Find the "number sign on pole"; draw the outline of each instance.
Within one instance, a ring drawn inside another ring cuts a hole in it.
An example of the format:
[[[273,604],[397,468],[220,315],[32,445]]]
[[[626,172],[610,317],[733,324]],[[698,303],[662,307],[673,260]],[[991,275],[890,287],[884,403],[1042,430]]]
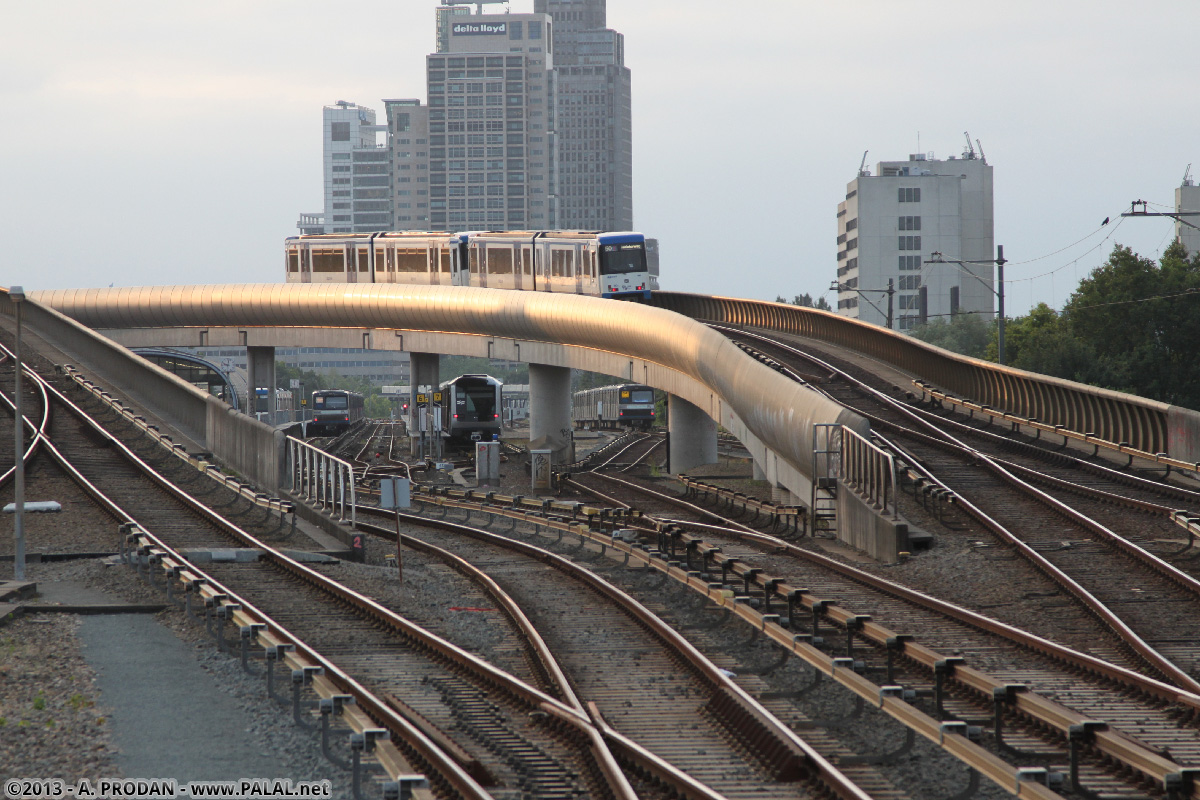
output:
[[[396,535],[396,558],[399,580],[403,582],[403,575],[401,545],[400,518],[399,508],[411,508],[411,483],[407,478],[391,477],[380,480],[380,507],[386,509],[393,509],[395,513]]]

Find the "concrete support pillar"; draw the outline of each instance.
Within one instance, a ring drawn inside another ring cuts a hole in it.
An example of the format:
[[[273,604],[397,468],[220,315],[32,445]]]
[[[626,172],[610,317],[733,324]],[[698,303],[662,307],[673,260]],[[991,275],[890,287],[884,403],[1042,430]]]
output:
[[[672,395],[669,397],[668,424],[670,439],[670,473],[676,475],[702,465],[716,463],[718,459],[716,422],[704,411],[679,397]]]
[[[410,356],[410,395],[407,400],[409,407],[409,429],[411,452],[416,457],[420,439],[418,408],[416,400],[420,387],[428,387],[431,393],[436,391],[440,381],[440,355],[435,353],[420,353],[412,352]],[[428,455],[440,452],[439,448],[434,447]]]
[[[255,416],[256,402],[256,388],[267,387],[267,411],[269,415],[270,424],[275,424],[277,405],[275,392],[276,380],[276,371],[275,348],[267,346],[248,346],[247,351],[247,370],[248,396],[247,413],[251,416]]]
[[[756,459],[752,459],[753,473],[753,480],[758,481],[764,481],[768,478],[765,471]]]
[[[545,449],[553,451],[554,464],[570,464],[575,460],[572,432],[572,421],[571,372],[569,368],[550,366],[530,363],[529,367],[530,375],[530,449]]]

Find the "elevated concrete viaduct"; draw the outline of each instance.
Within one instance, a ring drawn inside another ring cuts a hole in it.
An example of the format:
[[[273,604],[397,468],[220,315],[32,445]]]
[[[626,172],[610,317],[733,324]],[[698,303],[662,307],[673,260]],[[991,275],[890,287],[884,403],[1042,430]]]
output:
[[[812,444],[815,425],[841,423],[865,433],[865,420],[755,361],[714,331],[677,313],[636,304],[587,297],[470,288],[349,284],[272,284],[262,285],[153,287],[33,292],[26,323],[75,358],[78,366],[121,376],[123,386],[142,404],[178,418],[224,463],[273,490],[279,487],[283,447],[281,435],[251,418],[225,410],[222,403],[116,346],[244,346],[268,360],[259,347],[344,347],[488,357],[527,362],[540,377],[533,415],[545,420],[535,432],[550,437],[562,421],[553,409],[570,408],[561,370],[576,368],[611,375],[620,380],[647,384],[668,392],[684,417],[673,426],[672,466],[680,471],[710,458],[716,446],[707,444],[719,423],[745,443],[766,480],[800,498],[810,497],[813,465]]]

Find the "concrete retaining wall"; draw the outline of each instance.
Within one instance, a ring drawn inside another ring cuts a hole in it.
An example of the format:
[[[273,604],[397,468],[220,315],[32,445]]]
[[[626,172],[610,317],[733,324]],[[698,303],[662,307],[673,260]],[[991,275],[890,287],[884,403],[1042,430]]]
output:
[[[899,553],[909,551],[907,523],[888,519],[839,480],[837,492],[837,534],[840,541],[866,553],[882,563],[896,563],[899,559]]]
[[[279,491],[284,461],[284,436],[269,426],[233,410],[223,402],[118,344],[58,312],[27,299],[21,307],[23,329],[34,332],[69,356],[71,363],[89,377],[99,378],[121,387],[121,392],[147,412],[168,421],[183,434],[206,447],[220,465],[231,468],[269,493]],[[0,313],[15,317],[14,308],[6,293],[0,293]]]

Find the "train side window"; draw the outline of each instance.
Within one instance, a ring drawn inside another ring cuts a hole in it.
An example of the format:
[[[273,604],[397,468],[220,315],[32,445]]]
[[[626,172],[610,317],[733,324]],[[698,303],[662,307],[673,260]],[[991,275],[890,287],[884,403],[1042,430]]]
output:
[[[398,272],[405,272],[409,273],[426,271],[427,259],[424,251],[413,248],[396,249],[396,267]]]
[[[451,252],[449,248],[441,248],[440,254],[441,272],[448,274],[451,272]]]
[[[469,256],[470,271],[476,274],[479,272],[479,246],[470,247]]]
[[[487,254],[489,274],[513,274],[513,252],[511,247],[502,245],[488,248]]]
[[[295,249],[288,252],[288,271],[292,273],[297,273],[300,271],[299,262],[299,254]]]
[[[532,261],[530,248],[526,247],[522,249],[522,269],[525,276],[530,276],[532,272]]]
[[[340,248],[327,248],[325,249],[313,249],[312,254],[313,272],[343,272],[345,268],[344,253]]]
[[[552,277],[562,277],[566,275],[568,253],[563,250],[553,250],[551,260],[551,273]]]

